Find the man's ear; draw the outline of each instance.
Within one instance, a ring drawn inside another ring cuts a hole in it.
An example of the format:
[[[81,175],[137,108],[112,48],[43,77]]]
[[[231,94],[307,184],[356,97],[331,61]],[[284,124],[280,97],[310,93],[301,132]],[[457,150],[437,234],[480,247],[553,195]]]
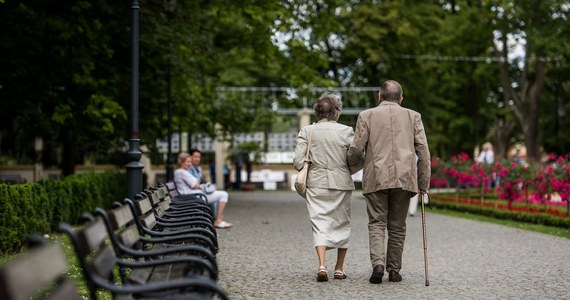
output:
[[[402,102],[403,102],[404,98],[402,96],[399,102],[400,106]]]

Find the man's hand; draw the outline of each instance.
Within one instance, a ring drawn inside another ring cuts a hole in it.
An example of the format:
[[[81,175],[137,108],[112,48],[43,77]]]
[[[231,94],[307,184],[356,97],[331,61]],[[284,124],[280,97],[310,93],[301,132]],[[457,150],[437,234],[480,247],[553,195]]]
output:
[[[426,190],[420,189],[419,191],[421,195],[420,200],[421,201],[425,204],[429,206],[431,210],[432,207],[431,204],[431,200],[429,195],[428,190]]]

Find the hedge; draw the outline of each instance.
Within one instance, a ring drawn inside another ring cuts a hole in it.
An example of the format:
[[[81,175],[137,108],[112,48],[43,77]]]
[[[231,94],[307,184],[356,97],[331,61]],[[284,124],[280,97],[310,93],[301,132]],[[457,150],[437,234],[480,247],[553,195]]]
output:
[[[513,211],[495,209],[491,207],[487,207],[464,204],[454,202],[438,201],[437,197],[432,197],[432,201],[431,203],[433,207],[464,212],[492,217],[499,219],[510,220],[521,222],[557,227],[566,229],[570,229],[570,218],[566,217],[560,217],[542,213],[528,213]]]
[[[35,183],[11,185],[5,184],[0,184],[0,249],[1,253],[15,253],[20,251],[28,238],[34,233],[51,233],[60,222],[67,222],[73,224],[79,223],[81,214],[92,211],[96,207],[111,208],[113,201],[122,201],[126,195],[127,179],[124,172],[106,172],[104,173],[90,173],[68,176],[61,180],[43,180]]]

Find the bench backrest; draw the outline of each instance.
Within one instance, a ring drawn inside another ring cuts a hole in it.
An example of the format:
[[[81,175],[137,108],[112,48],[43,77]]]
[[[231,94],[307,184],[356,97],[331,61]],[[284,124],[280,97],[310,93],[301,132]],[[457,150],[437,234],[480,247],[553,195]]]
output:
[[[144,197],[148,197],[153,207],[153,210],[156,216],[161,217],[170,209],[170,203],[171,205],[170,197],[164,197],[166,195],[162,189],[144,189],[144,196],[141,194],[138,195],[138,199],[142,199]],[[195,206],[193,208],[195,209],[194,214],[196,216],[202,216],[204,221],[213,221],[214,217],[210,208],[206,203],[202,203],[197,201]],[[199,194],[197,194],[195,199],[199,199]],[[192,207],[185,207],[189,209]],[[187,196],[191,197],[190,195]],[[203,201],[206,202],[207,200]]]
[[[51,244],[42,245],[30,250],[24,257],[20,257],[4,266],[0,271],[0,299],[7,300],[27,300],[39,293],[41,295],[46,295],[41,299],[81,299],[77,292],[74,281],[65,277],[65,273],[69,267],[67,260],[58,244]]]
[[[136,216],[138,216],[139,220],[143,226],[150,229],[155,227],[157,222],[156,217],[153,210],[153,205],[148,197],[140,197],[137,201],[133,201]]]
[[[108,216],[111,226],[110,230],[113,231],[118,242],[125,246],[133,248],[140,240],[141,235],[139,230],[136,224],[131,208],[127,205],[123,205],[108,212]]]
[[[171,181],[167,182],[165,184],[168,190],[170,196],[173,198],[179,195],[178,191],[177,191],[175,183]]]
[[[103,220],[99,217],[95,217],[93,220],[78,230],[74,230],[69,224],[65,223],[60,224],[59,231],[66,233],[70,238],[74,246],[76,255],[81,266],[90,293],[91,299],[97,299],[97,290],[101,287],[101,283],[113,284],[116,282],[113,271],[117,266],[117,256],[111,245],[107,243],[109,236]]]
[[[157,219],[150,200],[143,192],[137,196],[138,200],[134,201],[127,199],[124,200],[125,204],[130,207],[133,213],[138,230],[141,235],[152,234],[150,235],[156,234],[157,231],[162,231],[162,226],[157,226],[158,224]],[[205,217],[197,216],[194,224],[178,224],[179,226],[186,227],[186,232],[190,234],[189,230],[194,230],[196,234],[194,242],[198,243],[208,248],[213,252],[217,252],[217,242],[216,231],[211,220]],[[176,228],[170,233],[176,233]],[[184,228],[177,228],[182,230]]]

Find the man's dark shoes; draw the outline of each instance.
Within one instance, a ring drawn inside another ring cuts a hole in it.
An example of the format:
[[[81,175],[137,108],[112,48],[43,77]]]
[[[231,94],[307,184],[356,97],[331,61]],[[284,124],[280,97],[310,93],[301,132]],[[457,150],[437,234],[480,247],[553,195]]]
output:
[[[395,270],[391,270],[389,273],[389,281],[392,282],[398,282],[402,281],[402,276],[396,271]]]
[[[374,267],[373,272],[369,280],[369,282],[374,284],[378,284],[382,283],[382,278],[384,275],[384,266],[380,265],[378,265]]]

